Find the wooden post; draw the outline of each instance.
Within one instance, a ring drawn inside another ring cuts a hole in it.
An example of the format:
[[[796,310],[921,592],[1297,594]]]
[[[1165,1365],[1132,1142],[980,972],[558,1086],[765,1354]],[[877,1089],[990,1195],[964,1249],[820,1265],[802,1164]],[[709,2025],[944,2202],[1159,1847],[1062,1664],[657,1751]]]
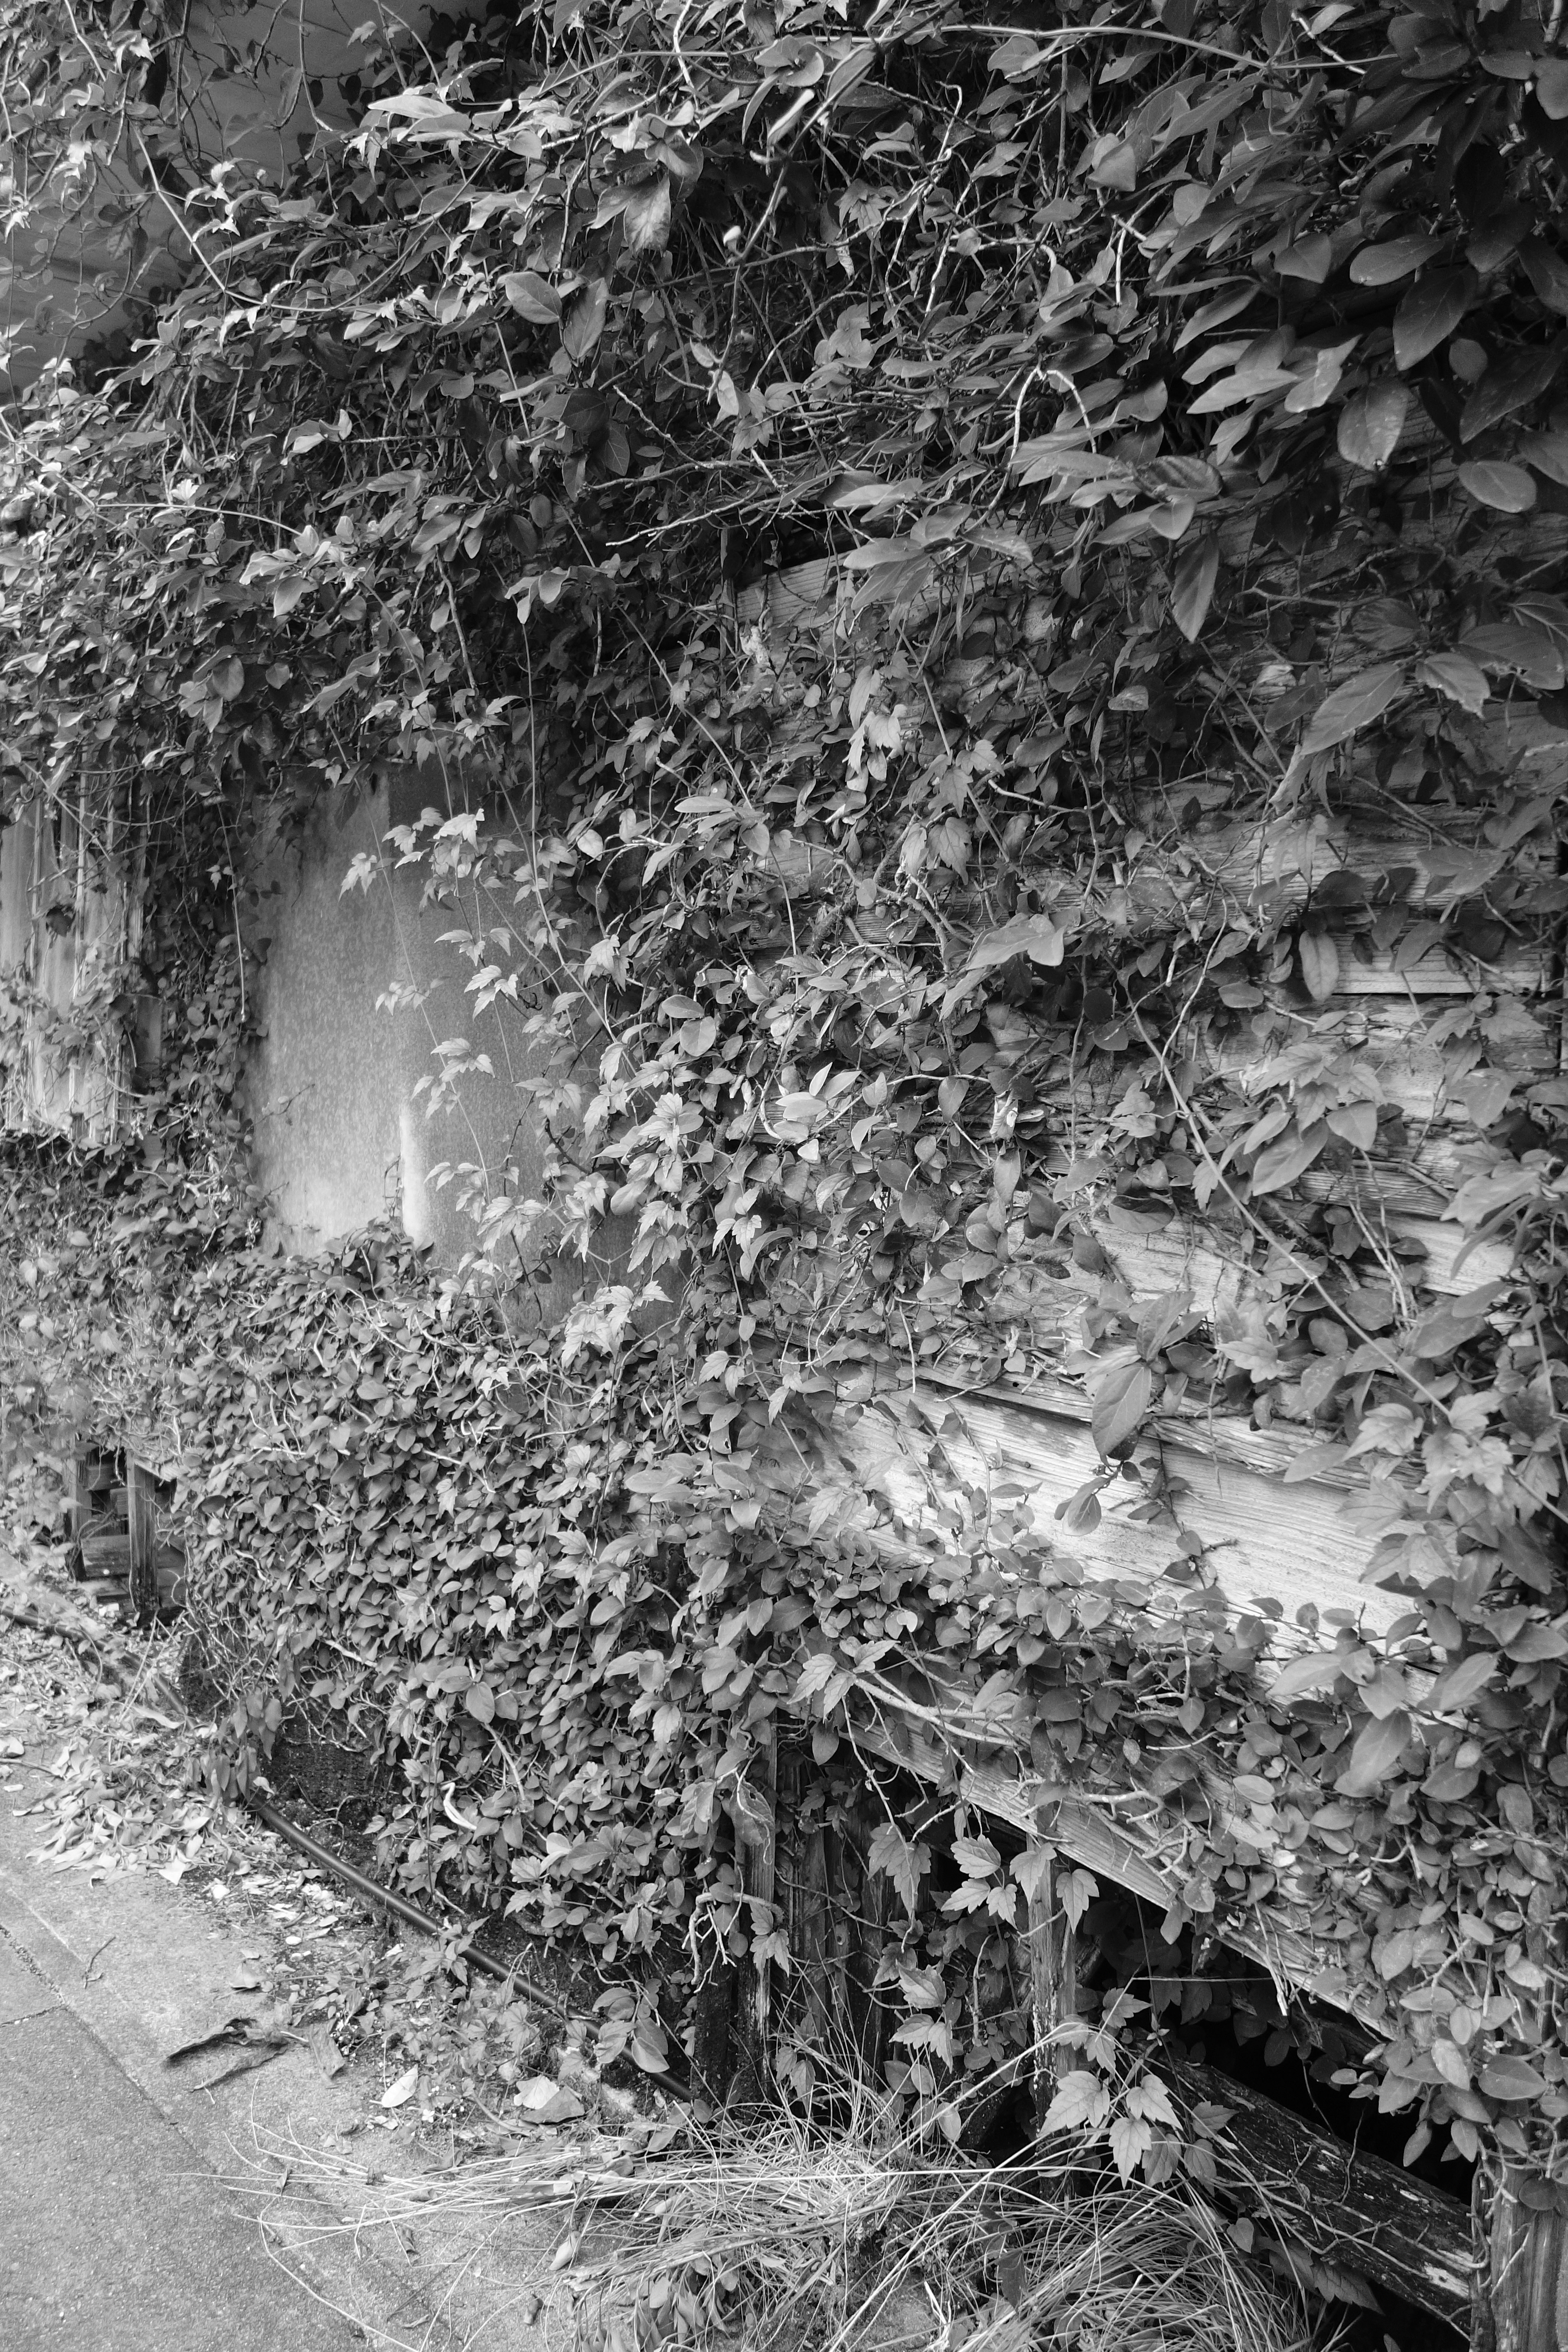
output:
[[[1484,2162],[1477,2168],[1473,2209],[1479,2282],[1471,2310],[1472,2352],[1568,2352],[1568,2217],[1553,2207],[1538,2208],[1527,2200],[1533,2185],[1524,2168],[1513,2164],[1492,2167]]]
[[[696,2090],[715,2107],[724,2103],[731,2080],[731,2053],[737,1970],[727,1958],[701,1983],[696,1995],[693,2039],[692,2071]]]
[[[91,1513],[91,1496],[89,1482],[90,1473],[89,1457],[79,1442],[74,1448],[71,1459],[70,1487],[68,1507],[68,1525],[72,1545],[71,1573],[79,1577],[84,1573],[79,1549],[81,1538],[89,1524]]]
[[[771,1990],[768,1956],[756,1950],[759,1936],[768,1935],[776,1920],[776,1748],[772,1723],[758,1727],[753,1768],[742,1779],[728,1810],[734,1833],[736,1860],[742,1890],[746,1898],[752,1952],[742,1971],[736,1990],[735,2017],[736,2072],[728,2092],[731,2104],[747,2105],[761,2101],[767,2077],[771,2012]]]
[[[1076,2053],[1050,2039],[1056,2029],[1077,2016],[1077,1936],[1061,1905],[1058,1885],[1058,1861],[1054,1858],[1046,1864],[1028,1906],[1028,1933],[1036,2059],[1036,2128],[1042,2124],[1058,2079],[1077,2063]]]
[[[156,1478],[146,1465],[132,1458],[127,1465],[129,1548],[129,1600],[132,1613],[139,1617],[153,1615],[158,1605],[155,1529]]]
[[[827,1887],[824,1830],[819,1815],[805,1822],[800,1815],[802,1791],[805,1780],[801,1745],[795,1740],[780,1746],[777,1766],[776,1817],[778,1831],[775,1870],[791,1967],[791,2020],[794,2032],[806,2045],[828,2046],[828,2011],[826,1997],[826,1956],[828,1943]]]
[[[871,2083],[881,2084],[887,2062],[890,2013],[887,2000],[878,1994],[876,1981],[888,1936],[888,1920],[892,1899],[891,1883],[885,1874],[863,1872],[860,1905],[862,1963],[861,1971],[867,2006],[861,2053]]]

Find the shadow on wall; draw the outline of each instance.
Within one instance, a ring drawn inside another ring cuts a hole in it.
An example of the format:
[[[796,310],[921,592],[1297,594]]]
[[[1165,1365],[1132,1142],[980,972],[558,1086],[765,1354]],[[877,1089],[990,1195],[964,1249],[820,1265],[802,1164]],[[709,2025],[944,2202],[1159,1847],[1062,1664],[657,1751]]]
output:
[[[361,118],[367,49],[354,34],[367,20],[420,30],[430,14],[422,5],[386,9],[357,0],[271,0],[246,8],[190,0],[166,32],[158,34],[157,123],[132,114],[111,155],[69,150],[53,174],[22,178],[27,203],[0,246],[0,396],[15,395],[35,381],[48,363],[125,328],[132,306],[174,287],[189,266],[190,247],[178,199],[149,191],[148,143],[163,157],[163,175],[177,191],[228,163],[279,188],[319,138],[352,128]],[[112,43],[85,11],[77,53],[82,76],[113,89]]]
[[[300,843],[275,849],[253,875],[262,903],[250,918],[251,943],[261,960],[251,1021],[262,1034],[246,1071],[246,1107],[253,1123],[255,1175],[272,1201],[279,1234],[289,1248],[309,1249],[392,1213],[412,1238],[454,1264],[474,1242],[473,1222],[457,1206],[458,1187],[431,1181],[444,1162],[477,1166],[495,1175],[511,1162],[524,1195],[540,1189],[541,1144],[515,1081],[536,1073],[520,1055],[517,1035],[492,1014],[475,1016],[464,989],[470,967],[439,936],[459,919],[445,907],[420,911],[423,868],[395,869],[384,856],[380,878],[369,892],[342,890],[352,860],[362,852],[375,853],[389,825],[412,821],[440,789],[416,776],[360,803],[348,818],[329,803],[317,807]],[[429,1117],[419,1082],[436,1074],[435,1044],[460,1035],[491,1062],[494,1075],[474,1072],[458,1080],[458,1103]],[[534,1282],[542,1311],[562,1311],[579,1286],[572,1269],[547,1260]],[[377,1000],[395,982],[422,995],[418,1006],[378,1010]]]

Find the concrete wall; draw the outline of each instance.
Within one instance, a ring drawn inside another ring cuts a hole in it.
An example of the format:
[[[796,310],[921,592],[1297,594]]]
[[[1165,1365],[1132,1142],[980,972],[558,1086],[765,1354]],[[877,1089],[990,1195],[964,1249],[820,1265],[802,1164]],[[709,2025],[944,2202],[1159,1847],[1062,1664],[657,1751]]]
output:
[[[367,50],[352,37],[355,28],[382,12],[365,0],[284,0],[284,5],[225,9],[218,0],[195,0],[171,51],[171,72],[159,108],[164,130],[152,144],[174,155],[186,180],[205,179],[215,163],[231,160],[279,184],[319,132],[351,128],[358,112],[341,87],[363,65]],[[26,389],[50,362],[123,327],[132,303],[178,281],[190,263],[177,205],[149,191],[141,130],[131,129],[111,160],[87,160],[73,176],[31,186],[28,215],[0,244],[0,396]],[[416,31],[429,19],[427,7],[398,9],[395,20]],[[83,21],[90,40],[99,37],[90,15]]]
[[[459,919],[447,908],[421,909],[422,867],[398,869],[384,856],[372,890],[342,892],[344,876],[360,852],[377,854],[388,824],[410,822],[441,790],[416,777],[394,792],[384,789],[346,818],[330,801],[318,807],[301,841],[273,852],[254,873],[261,904],[247,917],[252,942],[261,956],[253,1018],[263,1033],[247,1073],[245,1106],[253,1120],[255,1173],[274,1202],[279,1230],[289,1247],[308,1248],[390,1212],[413,1237],[451,1262],[474,1244],[474,1224],[458,1207],[456,1185],[442,1189],[431,1178],[442,1162],[479,1164],[496,1177],[510,1163],[525,1196],[539,1190],[541,1150],[515,1079],[530,1073],[517,1053],[516,1023],[474,1013],[464,988],[472,968],[438,936]],[[494,1073],[460,1078],[458,1106],[429,1116],[417,1084],[436,1072],[435,1044],[459,1035],[491,1060]],[[541,1291],[563,1305],[575,1285],[569,1269],[543,1268]],[[419,992],[421,1003],[399,1011],[378,1009],[377,1001],[395,982]]]

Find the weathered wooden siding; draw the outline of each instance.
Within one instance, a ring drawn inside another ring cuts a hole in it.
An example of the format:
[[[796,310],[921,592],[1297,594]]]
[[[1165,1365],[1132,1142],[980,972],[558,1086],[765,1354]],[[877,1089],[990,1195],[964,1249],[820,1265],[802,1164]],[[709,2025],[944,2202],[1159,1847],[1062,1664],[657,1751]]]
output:
[[[118,1129],[130,1074],[119,1024],[106,1013],[123,959],[134,950],[141,914],[124,844],[98,839],[83,823],[80,801],[68,804],[27,803],[0,832],[0,1129],[58,1130],[94,1143],[110,1139]]]
[[[1506,1244],[1469,1247],[1447,1209],[1458,1187],[1494,1157],[1431,1030],[1442,1017],[1477,1008],[1476,1065],[1514,1080],[1512,1109],[1541,1087],[1546,1117],[1565,1103],[1559,884],[1551,834],[1489,796],[1471,810],[1458,797],[1404,808],[1353,756],[1340,801],[1271,835],[1207,816],[1220,792],[1184,792],[1176,846],[1151,856],[1112,892],[1052,870],[1020,872],[1018,898],[1077,928],[1154,931],[1195,894],[1252,918],[1310,916],[1337,949],[1337,987],[1313,1003],[1281,955],[1258,1002],[1289,1036],[1351,1047],[1386,1117],[1371,1150],[1334,1147],[1303,1180],[1310,1200],[1346,1211],[1381,1265],[1352,1276],[1320,1237],[1298,1236],[1270,1200],[1258,1204],[1273,1243],[1219,1185],[1201,1217],[1145,1191],[1131,1200],[1058,1188],[1069,1222],[1052,1233],[1013,1223],[978,1289],[960,1270],[926,1278],[920,1338],[846,1381],[816,1340],[853,1279],[806,1229],[773,1288],[796,1329],[808,1403],[759,1441],[777,1523],[798,1541],[825,1527],[858,1529],[873,1552],[945,1578],[1006,1514],[1016,1582],[1068,1580],[1163,1616],[1178,1648],[1184,1616],[1196,1606],[1255,1634],[1268,1618],[1272,1658],[1321,1646],[1342,1625],[1376,1641],[1405,1603],[1369,1578],[1379,1531],[1366,1505],[1366,1462],[1306,1460],[1325,1434],[1308,1420],[1256,1427],[1204,1375],[1163,1397],[1134,1461],[1163,1482],[1174,1507],[1150,1509],[1147,1481],[1116,1479],[1100,1492],[1099,1523],[1058,1517],[1101,1469],[1085,1384],[1067,1370],[1089,1305],[1110,1296],[1130,1314],[1178,1289],[1221,1335],[1311,1276],[1339,1309],[1377,1329],[1503,1278],[1511,1262]],[[1178,1897],[1184,1875],[1182,1817],[1130,1770],[1119,1783],[1107,1766],[1069,1797],[1028,1767],[1028,1726],[975,1704],[975,1685],[887,1660],[850,1703],[858,1738],[926,1778],[960,1784],[973,1801],[1031,1835],[1042,1827],[1076,1860],[1160,1905]],[[1203,1760],[1205,1800],[1238,1816],[1279,1889],[1229,1935],[1281,1978],[1353,2011],[1358,1992],[1293,1899],[1289,1845]],[[1085,1158],[1126,1087],[1125,1066],[1101,1055],[1074,1080],[1070,1137],[1018,1118],[1026,1166],[1050,1182]],[[1543,811],[1568,781],[1568,735],[1493,703],[1485,721],[1497,772]],[[755,599],[767,626],[832,609],[831,582],[813,576]],[[1281,1044],[1238,1027],[1218,1051],[1216,1065],[1244,1082]],[[1481,925],[1479,894],[1500,873],[1531,887],[1513,927]],[[787,887],[803,910],[827,878],[818,856],[784,847]],[[1171,1574],[1186,1534],[1201,1542],[1204,1592]],[[1151,838],[1171,841],[1173,810],[1150,805]],[[1343,885],[1323,891],[1328,874],[1359,876],[1367,896]],[[1202,1066],[1183,1072],[1187,1097],[1201,1095]]]

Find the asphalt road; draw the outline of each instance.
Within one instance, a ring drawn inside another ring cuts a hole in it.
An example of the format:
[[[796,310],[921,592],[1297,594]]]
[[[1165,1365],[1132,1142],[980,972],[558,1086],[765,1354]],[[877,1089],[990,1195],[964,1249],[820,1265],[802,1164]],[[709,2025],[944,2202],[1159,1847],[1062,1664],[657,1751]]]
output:
[[[64,2004],[0,1929],[0,2345],[5,2352],[342,2352],[365,2341],[360,2330],[321,2305],[267,2256],[257,2227],[214,2177],[195,2147],[132,2081],[91,2030]]]

